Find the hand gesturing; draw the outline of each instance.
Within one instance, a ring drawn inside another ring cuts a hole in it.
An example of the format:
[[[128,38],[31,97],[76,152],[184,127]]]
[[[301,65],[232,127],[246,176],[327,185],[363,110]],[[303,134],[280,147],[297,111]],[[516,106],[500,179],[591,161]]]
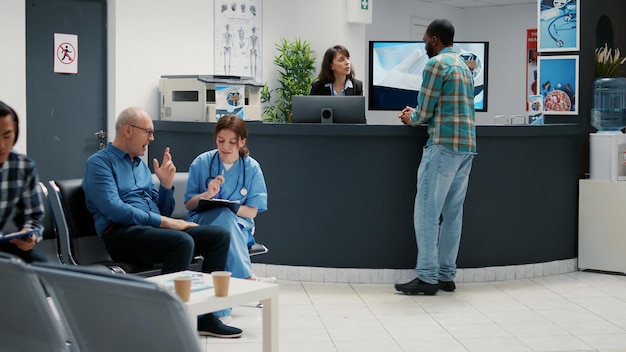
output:
[[[161,165],[155,157],[153,160],[154,171],[158,178],[162,186],[167,189],[172,189],[174,176],[176,172],[176,168],[172,160],[169,147],[166,147],[164,153]]]

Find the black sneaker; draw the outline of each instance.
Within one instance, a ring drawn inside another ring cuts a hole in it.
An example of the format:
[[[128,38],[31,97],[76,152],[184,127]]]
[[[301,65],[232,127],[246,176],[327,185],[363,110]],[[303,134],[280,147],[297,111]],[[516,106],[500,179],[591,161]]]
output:
[[[210,336],[224,338],[236,338],[242,336],[242,330],[238,328],[229,326],[224,324],[216,317],[210,313],[198,318],[198,331],[199,335],[206,336]]]
[[[435,295],[439,288],[439,284],[431,284],[424,282],[417,278],[407,283],[403,284],[395,284],[395,289],[406,294],[412,295],[416,295],[421,293],[425,295]]]
[[[439,280],[439,289],[440,289],[447,292],[451,292],[455,291],[456,287],[454,281],[445,281]]]

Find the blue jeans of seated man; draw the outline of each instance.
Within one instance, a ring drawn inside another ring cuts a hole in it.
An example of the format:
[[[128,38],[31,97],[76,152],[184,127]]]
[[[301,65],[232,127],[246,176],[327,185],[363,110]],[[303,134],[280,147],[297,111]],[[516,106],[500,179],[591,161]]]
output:
[[[194,255],[202,255],[204,259],[201,271],[208,273],[218,270],[224,270],[230,242],[230,236],[227,230],[220,226],[202,226],[192,227],[184,231],[160,228],[144,225],[115,225],[102,237],[110,257],[118,261],[127,261],[151,265],[162,264],[162,274],[170,273],[189,269],[190,265]]]
[[[467,190],[474,154],[455,152],[440,145],[432,145],[424,148],[417,176],[417,194],[415,199],[414,216],[414,224],[418,249],[416,270],[418,279],[428,283],[437,284],[438,280],[447,281],[453,280],[456,274],[456,262],[461,235],[463,212],[463,206]]]

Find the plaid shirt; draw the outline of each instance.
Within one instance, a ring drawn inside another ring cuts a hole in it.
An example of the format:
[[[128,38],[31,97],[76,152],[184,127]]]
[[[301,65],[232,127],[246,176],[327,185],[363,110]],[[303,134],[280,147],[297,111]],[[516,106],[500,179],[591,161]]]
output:
[[[418,106],[412,115],[410,123],[415,126],[421,123],[428,123],[428,132],[430,137],[426,145],[442,145],[454,151],[464,153],[476,153],[476,139],[474,109],[474,84],[472,74],[460,57],[453,51],[452,47],[446,47],[440,51],[438,55],[429,59],[423,71],[423,79],[418,98]]]
[[[35,163],[24,155],[11,151],[7,159],[0,168],[0,229],[4,228],[11,217],[18,231],[25,227],[36,231],[38,239],[40,241],[44,226],[40,223],[44,216],[44,209],[42,203],[41,197],[38,191],[38,176]]]

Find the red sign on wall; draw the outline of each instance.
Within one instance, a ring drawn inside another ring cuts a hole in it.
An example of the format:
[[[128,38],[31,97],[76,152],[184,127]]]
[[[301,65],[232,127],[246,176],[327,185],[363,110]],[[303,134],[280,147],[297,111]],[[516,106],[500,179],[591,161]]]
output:
[[[537,47],[537,29],[527,29],[527,48],[526,87],[526,110],[528,111],[529,108],[528,103],[528,99],[530,95],[537,95],[537,54],[538,56]]]

